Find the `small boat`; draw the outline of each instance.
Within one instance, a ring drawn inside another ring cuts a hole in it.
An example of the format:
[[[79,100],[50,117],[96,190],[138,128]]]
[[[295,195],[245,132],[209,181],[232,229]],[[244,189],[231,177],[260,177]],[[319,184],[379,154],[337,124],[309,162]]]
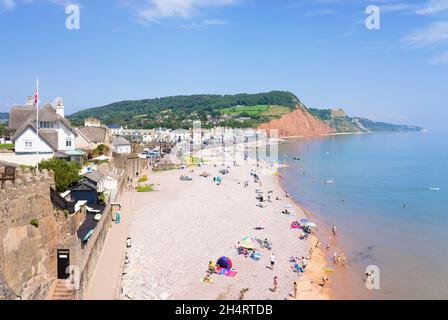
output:
[[[331,179],[330,180],[326,180],[320,182],[323,184],[335,184],[335,181]]]
[[[83,239],[83,242],[87,242],[92,235],[94,231],[94,229],[91,230],[87,233]]]
[[[428,189],[428,190],[433,191],[440,191],[440,188],[438,187],[431,187],[429,188]]]

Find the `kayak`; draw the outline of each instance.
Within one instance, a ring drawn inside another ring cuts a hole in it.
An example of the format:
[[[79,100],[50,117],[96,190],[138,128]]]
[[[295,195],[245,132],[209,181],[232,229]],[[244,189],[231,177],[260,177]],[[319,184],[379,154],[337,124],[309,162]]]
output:
[[[330,266],[325,266],[323,269],[324,271],[329,272],[334,272],[335,270],[335,268]]]
[[[93,233],[94,231],[94,229],[93,229],[89,231],[83,239],[83,242],[87,242]]]

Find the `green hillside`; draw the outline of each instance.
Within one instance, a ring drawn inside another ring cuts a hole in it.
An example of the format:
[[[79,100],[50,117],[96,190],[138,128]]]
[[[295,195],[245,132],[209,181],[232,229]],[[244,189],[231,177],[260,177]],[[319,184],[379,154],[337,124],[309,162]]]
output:
[[[205,95],[177,96],[161,98],[119,102],[101,107],[84,110],[73,114],[69,117],[74,125],[81,125],[85,118],[93,117],[98,118],[105,124],[117,124],[133,128],[143,128],[148,129],[161,126],[171,128],[190,128],[193,121],[200,120],[205,128],[220,125],[235,127],[252,127],[294,110],[295,106],[300,103],[299,99],[292,93],[280,91],[273,91],[268,93],[225,95]]]
[[[133,129],[150,129],[158,127],[165,127],[173,129],[180,128],[191,129],[193,121],[200,120],[204,128],[223,126],[238,128],[255,127],[262,123],[278,118],[292,111],[298,106],[326,123],[340,133],[376,132],[389,131],[418,131],[422,128],[412,126],[388,124],[357,117],[353,118],[349,117],[340,109],[317,109],[313,108],[307,109],[293,93],[282,91],[273,91],[268,93],[225,95],[202,95],[178,96],[150,99],[117,102],[105,106],[88,109],[72,114],[69,118],[74,126],[80,126],[84,124],[84,119],[93,117],[100,119],[102,123],[107,125],[116,124]]]

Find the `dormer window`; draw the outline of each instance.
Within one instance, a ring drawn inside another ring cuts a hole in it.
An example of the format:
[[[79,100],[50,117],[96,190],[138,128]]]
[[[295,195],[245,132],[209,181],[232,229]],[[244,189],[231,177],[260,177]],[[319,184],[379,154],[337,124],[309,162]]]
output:
[[[66,141],[66,147],[71,147],[72,145],[72,140],[69,138],[67,138]]]
[[[46,121],[39,121],[39,128],[44,129],[51,129],[55,128],[55,124],[54,122]]]

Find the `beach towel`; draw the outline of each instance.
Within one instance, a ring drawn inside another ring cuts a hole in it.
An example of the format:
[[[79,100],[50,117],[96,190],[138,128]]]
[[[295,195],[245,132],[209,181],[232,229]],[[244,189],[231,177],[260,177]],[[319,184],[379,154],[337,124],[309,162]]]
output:
[[[225,276],[230,277],[235,277],[237,274],[237,272],[232,270],[228,271],[225,273]]]
[[[292,224],[291,222],[291,228],[294,229],[300,229],[301,227],[300,226],[297,222],[293,222]]]

